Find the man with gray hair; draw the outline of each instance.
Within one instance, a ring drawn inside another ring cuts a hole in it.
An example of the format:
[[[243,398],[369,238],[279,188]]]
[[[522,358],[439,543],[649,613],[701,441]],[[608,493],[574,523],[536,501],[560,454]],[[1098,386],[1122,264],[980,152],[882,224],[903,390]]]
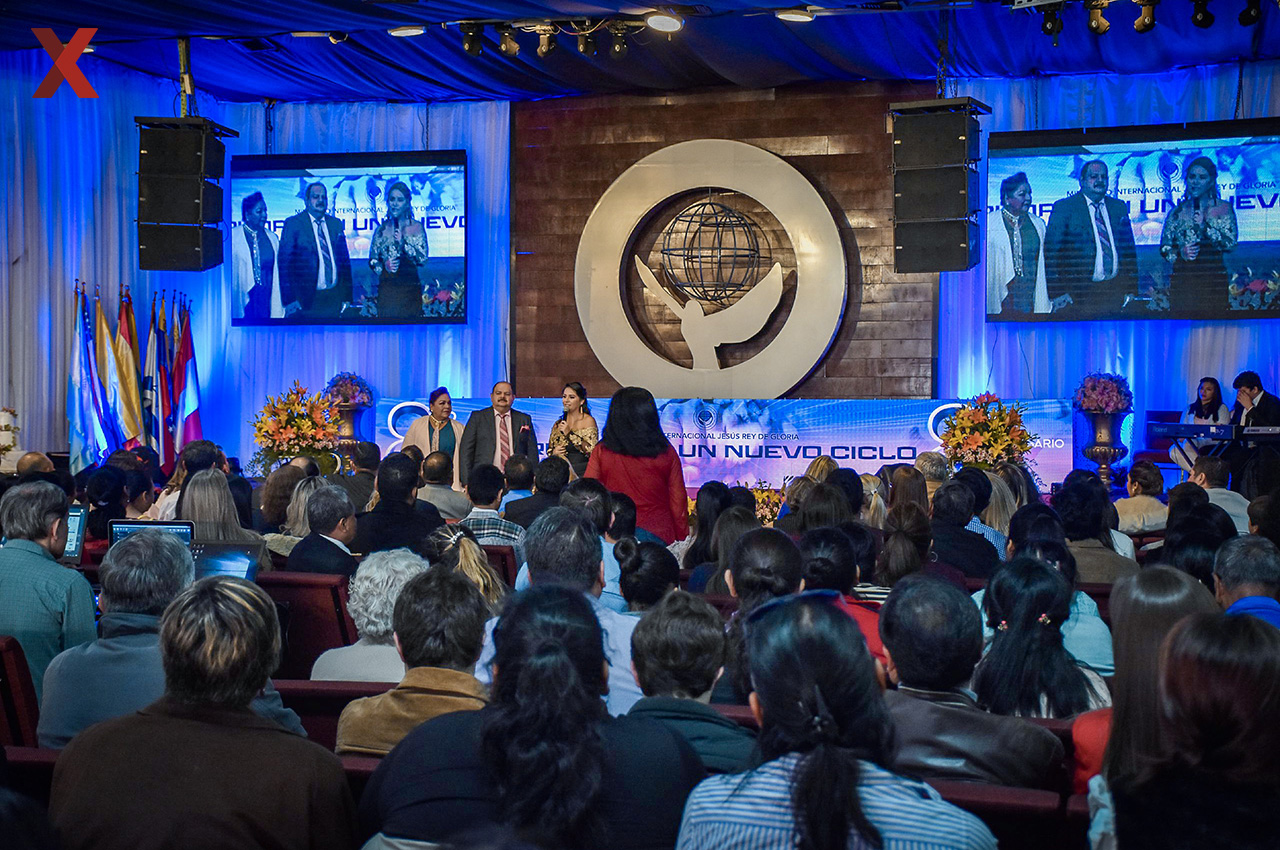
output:
[[[48,666],[38,728],[39,746],[61,750],[79,732],[104,720],[130,714],[152,703],[164,694],[165,682],[159,640],[160,619],[168,604],[194,581],[194,564],[188,548],[173,534],[150,529],[132,534],[109,549],[100,568],[101,639],[63,651]],[[305,735],[296,713],[283,707],[280,696],[268,680],[266,688],[254,699],[251,707],[259,715],[299,735]]]
[[[1228,615],[1251,615],[1280,629],[1280,603],[1276,598],[1280,591],[1280,549],[1269,539],[1255,535],[1242,535],[1223,543],[1217,551],[1213,572],[1215,597]]]
[[[45,670],[59,652],[96,638],[93,592],[83,575],[56,563],[66,547],[69,503],[65,492],[55,485],[44,481],[33,481],[10,488],[0,500],[0,534],[7,539],[0,553],[0,634],[15,636],[24,651],[38,700],[42,694]]]
[[[288,558],[287,567],[289,571],[344,575],[349,577],[356,572],[357,564],[349,548],[356,535],[355,509],[347,491],[336,484],[318,487],[311,495],[307,503],[307,516],[310,533],[295,545]]]
[[[928,451],[918,454],[914,462],[914,467],[922,474],[925,479],[928,497],[932,499],[934,493],[940,485],[950,478],[951,466],[943,454],[936,452]]]

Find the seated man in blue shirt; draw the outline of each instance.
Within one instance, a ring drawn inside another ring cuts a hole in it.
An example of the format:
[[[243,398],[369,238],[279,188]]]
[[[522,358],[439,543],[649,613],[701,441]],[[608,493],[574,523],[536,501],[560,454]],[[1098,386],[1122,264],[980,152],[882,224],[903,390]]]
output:
[[[1217,551],[1214,567],[1214,591],[1216,599],[1228,615],[1245,614],[1251,615],[1280,628],[1280,603],[1276,598],[1280,591],[1280,549],[1269,539],[1255,535],[1242,535],[1223,543]]]

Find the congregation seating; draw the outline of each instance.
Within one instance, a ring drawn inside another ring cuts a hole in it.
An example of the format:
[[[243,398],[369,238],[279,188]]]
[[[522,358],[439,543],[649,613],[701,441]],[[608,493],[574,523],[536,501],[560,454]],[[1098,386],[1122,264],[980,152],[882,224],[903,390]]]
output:
[[[348,581],[345,576],[280,571],[258,574],[257,582],[277,604],[283,641],[282,661],[275,675],[288,679],[307,679],[314,662],[325,650],[352,644],[358,637],[354,623],[347,611]]]
[[[60,751],[29,746],[5,745],[4,750],[11,790],[31,798],[42,805],[48,805],[54,767]]]
[[[509,587],[514,587],[520,565],[516,561],[514,546],[484,545],[482,547],[488,559],[490,565]]]
[[[17,639],[11,636],[0,636],[0,745],[34,748],[37,744],[38,705],[32,679],[25,654]]]
[[[994,834],[1001,850],[1083,850],[1087,845],[1085,829],[1068,829],[1063,795],[1051,791],[1005,787],[978,783],[931,779],[927,781],[945,800],[978,816]]]
[[[384,693],[394,687],[396,683],[384,683],[275,679],[273,683],[280,694],[284,706],[297,714],[310,739],[331,750],[335,748],[338,722],[343,709],[353,700]]]

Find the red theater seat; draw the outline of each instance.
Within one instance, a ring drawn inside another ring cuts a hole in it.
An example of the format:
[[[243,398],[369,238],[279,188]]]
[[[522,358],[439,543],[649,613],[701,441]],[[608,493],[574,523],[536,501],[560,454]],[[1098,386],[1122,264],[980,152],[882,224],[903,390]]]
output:
[[[749,706],[728,704],[711,703],[710,706],[725,718],[733,721],[742,727],[758,731],[759,725]]]
[[[725,594],[703,594],[702,598],[714,607],[727,622],[738,609],[739,605],[739,601],[736,597]]]
[[[31,747],[37,746],[38,705],[30,672],[24,651],[16,638],[9,636],[0,636],[0,743],[8,746]]]
[[[325,650],[352,644],[357,638],[355,627],[347,611],[347,578],[343,576],[290,572],[259,573],[256,581],[276,603],[280,614],[283,643],[282,662],[275,675],[287,679],[308,679],[315,661]]]
[[[384,693],[395,687],[395,683],[382,683],[275,679],[273,683],[280,694],[284,706],[297,713],[309,738],[332,751],[336,744],[337,724],[342,711],[352,700]]]
[[[1110,626],[1109,603],[1113,585],[1109,583],[1080,583],[1077,588],[1090,597],[1096,603],[1099,610],[1099,617]]]
[[[374,771],[381,762],[380,758],[365,756],[342,756],[341,758],[352,795],[358,803],[368,782]]]
[[[21,746],[5,746],[4,751],[6,759],[11,790],[29,797],[47,806],[50,794],[53,770],[60,751]]]
[[[490,565],[509,587],[514,587],[520,565],[516,563],[514,546],[489,545],[482,546]]]
[[[1083,831],[1067,829],[1063,810],[1064,804],[1062,796],[1054,792],[945,780],[927,780],[945,800],[979,817],[994,834],[1002,850],[1082,850],[1087,844]]]

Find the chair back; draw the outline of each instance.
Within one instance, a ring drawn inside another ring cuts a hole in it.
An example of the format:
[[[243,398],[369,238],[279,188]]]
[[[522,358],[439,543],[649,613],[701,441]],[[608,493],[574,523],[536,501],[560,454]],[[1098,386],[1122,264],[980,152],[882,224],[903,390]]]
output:
[[[759,731],[759,724],[749,706],[723,703],[711,703],[710,707],[726,719],[731,720],[740,726],[755,731]]]
[[[1088,846],[1083,831],[1074,835],[1067,835],[1063,796],[1052,791],[1009,787],[961,781],[931,779],[927,782],[948,802],[979,817],[995,836],[1000,847],[1019,848],[1059,848]]]
[[[723,619],[727,622],[739,608],[739,602],[738,598],[727,594],[703,594],[702,598],[714,607],[721,615]]]
[[[54,767],[60,751],[30,747],[5,745],[4,750],[10,790],[31,798],[46,807],[50,796]]]
[[[513,546],[495,545],[483,545],[482,547],[488,559],[489,564],[503,581],[510,587],[514,588],[520,565],[516,563],[515,551]]]
[[[1079,583],[1077,589],[1083,592],[1097,604],[1100,618],[1110,626],[1109,606],[1113,583]]]
[[[309,738],[331,751],[335,750],[338,720],[344,708],[355,699],[383,694],[395,687],[396,683],[383,683],[340,681],[321,681],[276,679],[272,682],[280,694],[283,705],[297,714]]]
[[[276,603],[281,622],[282,640],[282,661],[275,675],[288,679],[308,679],[316,659],[326,650],[352,644],[357,638],[355,626],[347,610],[347,576],[279,571],[259,574],[256,581]]]
[[[24,652],[17,639],[11,636],[0,636],[0,744],[8,746],[37,747],[38,704],[32,678]]]

